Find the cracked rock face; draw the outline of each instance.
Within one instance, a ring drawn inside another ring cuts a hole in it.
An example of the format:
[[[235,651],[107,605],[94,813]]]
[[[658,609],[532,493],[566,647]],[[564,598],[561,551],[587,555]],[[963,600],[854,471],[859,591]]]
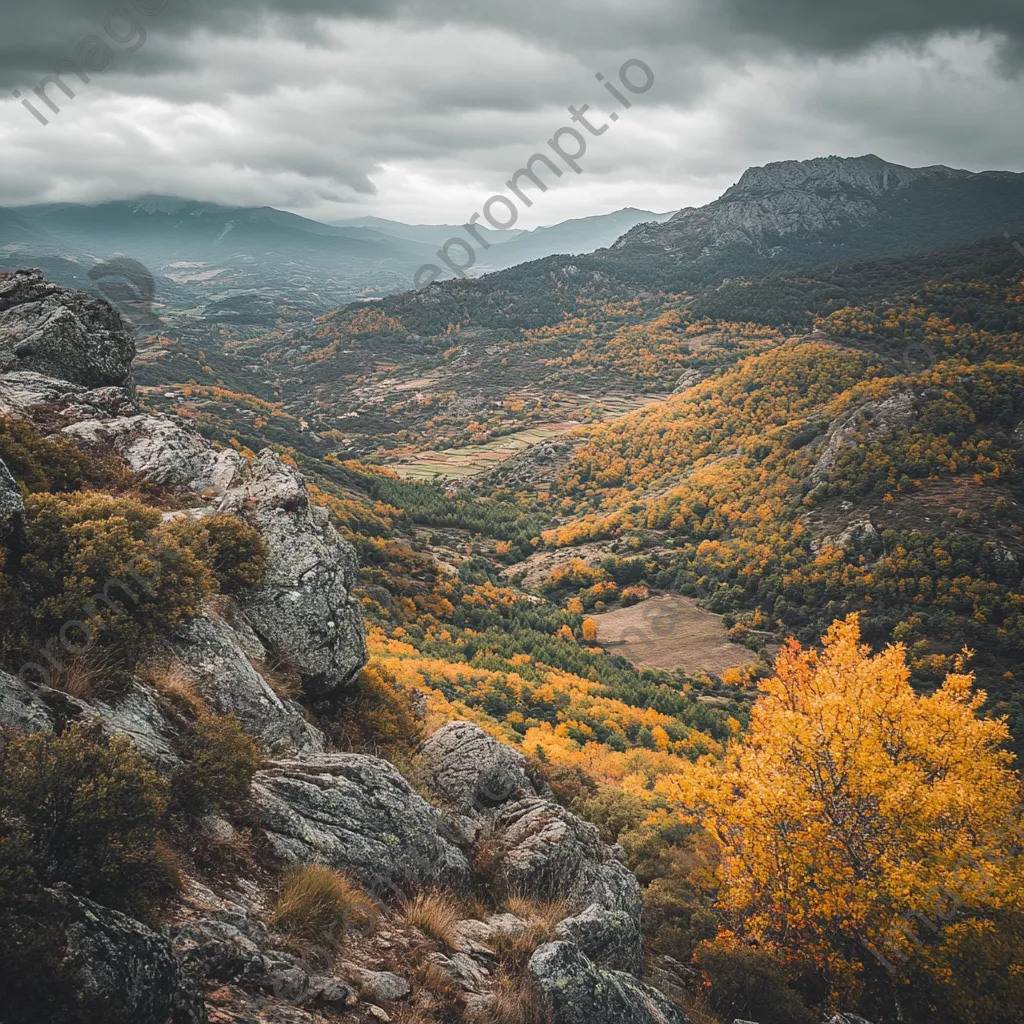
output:
[[[879,441],[910,428],[917,418],[917,401],[914,395],[908,392],[898,392],[882,400],[868,402],[835,421],[829,428],[825,442],[809,478],[811,486],[820,484],[827,480],[834,470],[842,451],[861,441],[869,443]]]
[[[609,910],[593,903],[581,913],[563,920],[556,926],[555,933],[558,939],[572,942],[590,959],[600,966],[639,975],[643,962],[642,940],[635,920],[627,912],[620,910]]]
[[[567,900],[572,911],[581,912],[593,904],[611,911],[622,911],[638,923],[642,908],[641,890],[638,881],[602,841],[596,828],[553,802],[539,798],[530,798],[505,805],[495,816],[492,839],[497,859],[494,884],[506,894],[523,893],[541,898],[559,897]]]
[[[253,799],[272,850],[283,860],[292,864],[320,863],[354,872],[369,889],[407,891],[416,886],[436,883],[459,889],[465,888],[472,872],[464,855],[439,834],[437,812],[416,793],[393,765],[377,758],[356,754],[328,754],[267,763],[257,774],[253,784]]]
[[[46,891],[47,914],[53,914],[66,938],[68,957],[63,966],[75,979],[76,1019],[177,1024],[205,1024],[207,1017],[203,1002],[183,971],[168,939],[128,916],[74,895],[67,886],[59,886]]]
[[[21,516],[24,511],[24,501],[21,491],[4,462],[0,459],[0,540],[16,530]]]
[[[167,487],[187,489],[199,494],[211,492],[221,495],[241,481],[247,470],[246,459],[232,449],[217,451],[198,432],[171,419],[147,415],[136,415],[107,420],[90,419],[77,422],[64,428],[65,435],[86,446],[116,451],[131,469],[150,482]]]
[[[220,714],[234,714],[244,730],[267,751],[273,753],[303,752],[322,753],[327,744],[321,732],[306,720],[299,705],[279,698],[251,663],[243,647],[243,640],[227,622],[213,616],[197,619],[179,631],[171,646],[196,680],[198,690]]]
[[[425,743],[422,753],[429,775],[429,786],[456,810],[462,813],[489,808],[505,802],[514,795],[538,795],[525,770],[525,759],[521,753],[489,736],[475,723],[460,721],[447,723]]]
[[[131,369],[136,345],[125,328],[119,314],[106,302],[83,292],[66,289],[45,280],[40,271],[28,270],[3,275],[0,279],[0,372],[28,370],[94,388],[115,386],[134,391]]]
[[[592,962],[572,943],[561,941],[543,945],[535,951],[528,965],[529,974],[547,1006],[551,1024],[685,1024],[686,1019],[680,1009],[669,1002],[662,993],[639,982],[629,974],[601,969]]]
[[[53,718],[49,708],[33,687],[0,670],[0,725],[26,731],[53,731]]]
[[[64,426],[88,418],[130,415],[138,410],[131,393],[123,387],[114,386],[91,389],[83,385],[54,379],[35,372],[18,371],[5,373],[0,376],[0,413],[18,419],[27,418]]]
[[[361,609],[350,595],[358,567],[354,549],[340,537],[329,521],[327,510],[310,504],[302,474],[280,461],[270,450],[262,451],[253,465],[249,482],[227,494],[220,509],[236,511],[261,533],[268,546],[267,568],[262,584],[239,599],[248,621],[260,640],[275,653],[291,656],[302,675],[304,688],[312,699],[324,700],[347,687],[368,659]]]

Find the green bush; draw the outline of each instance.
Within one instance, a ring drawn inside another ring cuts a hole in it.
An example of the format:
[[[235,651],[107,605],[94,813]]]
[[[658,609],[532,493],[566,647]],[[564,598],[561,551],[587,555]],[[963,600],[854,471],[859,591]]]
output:
[[[216,585],[209,569],[163,527],[161,513],[129,498],[79,491],[68,495],[32,494],[26,502],[23,557],[7,561],[8,586],[15,585],[20,594],[22,613],[0,622],[0,642],[6,654],[35,662],[39,676],[52,671],[52,663],[41,651],[50,649],[58,660],[98,649],[115,650],[128,668],[134,664],[150,642],[196,616]]]
[[[74,491],[89,486],[113,485],[125,482],[130,476],[126,469],[112,458],[98,458],[81,450],[69,439],[53,439],[45,437],[37,427],[32,424],[0,416],[0,457],[15,478],[29,493]]]
[[[234,716],[210,716],[199,720],[193,727],[186,744],[185,757],[174,779],[174,802],[177,807],[189,814],[196,815],[215,810],[234,810],[240,807],[248,797],[252,780],[259,763],[259,752],[251,739],[243,730]]]
[[[234,593],[257,584],[262,580],[266,567],[267,554],[266,545],[258,531],[234,515],[224,513],[197,519],[178,519],[171,524],[170,531],[180,545],[192,551],[194,555],[210,568],[222,593]]]
[[[815,1024],[817,1019],[788,984],[786,972],[781,964],[765,951],[751,947],[729,948],[717,942],[699,947],[695,956],[695,964],[709,980],[712,1007],[724,1019],[756,1020],[759,1024]]]
[[[59,736],[43,733],[9,736],[0,751],[0,892],[28,893],[57,882],[68,882],[77,893],[117,909],[144,908],[148,897],[159,885],[163,874],[154,847],[167,802],[167,788],[126,737],[105,737],[97,723],[78,723]]]
[[[644,891],[643,934],[653,948],[682,962],[689,962],[695,949],[699,944],[715,937],[718,931],[718,917],[714,910],[714,899],[705,891],[683,879],[662,877],[654,879]]]

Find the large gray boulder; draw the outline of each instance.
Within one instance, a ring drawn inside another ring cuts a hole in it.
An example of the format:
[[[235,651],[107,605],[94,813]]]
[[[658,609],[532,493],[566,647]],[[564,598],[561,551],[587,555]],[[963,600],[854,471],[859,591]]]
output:
[[[643,947],[637,921],[626,911],[607,909],[593,903],[579,914],[564,919],[555,926],[555,937],[561,940],[571,941],[590,959],[600,966],[637,975],[641,972],[643,964]]]
[[[41,697],[35,687],[0,670],[0,725],[25,731],[53,731],[53,718],[48,706]]]
[[[526,760],[519,751],[494,739],[473,722],[455,721],[442,726],[424,745],[422,753],[430,787],[454,809],[462,813],[488,809],[506,802],[515,795],[533,796],[538,794],[526,771]]]
[[[554,802],[543,780],[531,778],[524,755],[487,734],[474,723],[460,721],[446,724],[425,743],[422,753],[429,786],[453,812],[443,818],[447,832],[462,846],[482,835],[491,859],[488,882],[497,894],[567,900],[572,915],[559,926],[558,937],[572,940],[599,965],[637,972],[642,964],[641,903],[640,884],[602,840],[596,828]]]
[[[629,974],[599,968],[572,943],[560,941],[543,945],[535,951],[529,962],[528,972],[546,1007],[550,1024],[686,1024],[686,1016],[660,992],[641,983]]]
[[[596,828],[548,799],[528,798],[504,805],[494,816],[490,844],[495,863],[492,883],[501,895],[523,894],[540,898],[559,898],[567,900],[571,911],[579,913],[594,905],[612,911],[622,911],[638,923],[643,908],[640,886],[633,874],[617,859],[611,847],[603,843]]]
[[[280,699],[253,665],[243,646],[244,641],[226,621],[213,614],[193,621],[177,633],[171,643],[172,649],[195,681],[197,690],[219,713],[235,715],[244,730],[268,753],[284,754],[292,752],[322,753],[327,745],[323,734],[305,718],[301,707],[293,701]]]
[[[108,419],[88,419],[70,424],[63,429],[63,434],[88,447],[117,452],[130,468],[147,481],[167,487],[185,489],[196,493],[221,495],[241,482],[248,470],[245,458],[229,447],[218,452],[194,429],[173,419],[142,414]]]
[[[559,938],[570,939],[599,965],[638,972],[642,962],[642,897],[639,882],[601,838],[596,828],[550,800],[529,797],[503,806],[493,816],[488,842],[492,863],[490,885],[500,896],[523,895],[540,899],[564,899],[572,916],[560,924]]]
[[[40,914],[48,922],[53,924],[66,945],[61,964],[61,980],[70,982],[75,1005],[65,1008],[71,1019],[119,1022],[123,1024],[204,1024],[207,1020],[204,1004],[178,962],[169,940],[132,918],[73,894],[67,886],[61,885],[46,891]],[[59,1015],[51,1019],[69,1019]]]
[[[258,530],[268,546],[267,568],[262,584],[239,599],[248,622],[262,642],[275,654],[289,656],[299,668],[307,695],[318,700],[328,699],[348,686],[368,659],[362,613],[351,593],[358,572],[354,549],[333,529],[325,509],[310,503],[303,476],[268,449],[259,453],[246,484],[229,492],[219,507],[224,510],[234,510]]]
[[[131,376],[135,345],[116,310],[106,302],[83,292],[66,289],[45,280],[38,269],[0,274],[0,373],[27,370],[95,388],[111,386],[134,388]]]
[[[251,792],[270,848],[287,864],[321,863],[355,873],[370,890],[407,892],[413,888],[434,883],[461,889],[466,887],[472,871],[464,855],[439,834],[437,812],[416,793],[392,764],[374,757],[356,754],[326,754],[303,759],[271,761],[256,774]]]

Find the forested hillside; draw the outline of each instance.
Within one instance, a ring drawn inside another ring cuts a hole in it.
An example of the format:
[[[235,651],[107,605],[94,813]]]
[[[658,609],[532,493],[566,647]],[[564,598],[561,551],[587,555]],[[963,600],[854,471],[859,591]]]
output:
[[[11,732],[0,756],[0,927],[22,975],[13,1021],[111,997],[87,986],[91,962],[146,964],[160,980],[152,1005],[134,989],[124,1019],[323,1022],[385,1018],[402,1022],[811,1024],[843,1011],[881,1023],[1017,1024],[1024,1012],[1020,771],[1024,734],[1024,257],[997,226],[1018,216],[1019,177],[898,168],[868,159],[762,168],[712,206],[629,234],[612,249],[336,310],[295,331],[224,332],[206,349],[163,335],[146,338],[132,377],[131,345],[108,308],[23,273],[0,281],[0,639],[0,717]],[[128,953],[95,943],[73,956],[74,928],[101,915]],[[37,813],[70,792],[71,822]],[[131,599],[98,600],[111,579],[130,584]],[[59,314],[62,332],[36,331],[38,318]],[[72,623],[90,636],[64,655]]]

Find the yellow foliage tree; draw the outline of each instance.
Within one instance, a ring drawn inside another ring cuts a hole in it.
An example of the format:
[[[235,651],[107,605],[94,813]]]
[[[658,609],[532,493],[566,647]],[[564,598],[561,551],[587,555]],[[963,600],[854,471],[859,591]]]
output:
[[[588,617],[583,619],[582,626],[582,635],[584,640],[589,643],[597,641],[598,632],[597,625],[593,619]]]
[[[910,686],[904,648],[893,645],[874,657],[860,642],[859,622],[854,615],[830,628],[820,653],[790,641],[778,657],[775,677],[762,682],[747,734],[732,744],[722,760],[702,759],[692,770],[661,782],[662,792],[689,808],[720,844],[722,855],[720,905],[737,936],[798,959],[808,956],[829,985],[833,1001],[854,999],[864,983],[889,982],[898,1019],[902,1019],[901,996],[912,977],[945,987],[955,980],[958,947],[998,941],[994,920],[1021,914],[1021,882],[1019,782],[1004,746],[1010,737],[1004,721],[977,717],[985,694],[972,691],[973,677],[958,670],[933,694],[919,697]],[[1010,971],[1024,968],[1018,951]]]

